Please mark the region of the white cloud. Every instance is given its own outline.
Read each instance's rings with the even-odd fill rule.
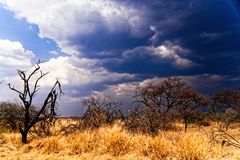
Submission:
[[[4,5],[8,9],[14,12],[18,18],[25,18],[29,23],[33,23],[38,25],[40,32],[40,37],[46,37],[54,39],[62,49],[65,52],[73,54],[78,54],[77,48],[80,46],[75,46],[73,42],[72,43],[72,38],[80,37],[88,35],[97,32],[101,31],[101,29],[105,29],[111,32],[119,32],[128,33],[134,36],[140,36],[145,35],[147,30],[146,23],[147,19],[145,13],[144,7],[139,10],[133,7],[116,1],[106,0],[93,0],[89,1],[69,0],[43,0],[39,1],[27,0],[21,0],[21,2],[14,0],[0,0],[0,3]]]
[[[130,80],[136,77],[134,75],[123,73],[119,73],[111,72],[100,66],[98,61],[82,58],[78,58],[73,56],[71,57],[63,57],[53,58],[46,62],[41,65],[42,70],[46,71],[50,71],[49,75],[48,75],[42,80],[40,85],[45,88],[49,87],[58,79],[61,83],[63,88],[63,92],[65,93],[59,101],[61,105],[59,108],[60,113],[67,115],[78,115],[82,111],[80,106],[83,98],[86,94],[90,92],[89,86],[93,85],[96,86],[100,86],[107,83],[117,83],[123,80]],[[83,93],[86,88],[89,92]]]
[[[40,104],[51,86],[52,86],[57,79],[60,81],[66,94],[62,97],[60,109],[62,111],[66,111],[65,106],[71,105],[73,110],[78,108],[77,103],[81,102],[80,96],[86,95],[86,91],[82,93],[81,89],[90,90],[88,87],[93,85],[94,86],[101,85],[105,83],[117,83],[123,80],[131,80],[135,78],[135,75],[126,73],[119,73],[108,71],[106,68],[102,67],[101,63],[97,60],[82,58],[72,55],[74,56],[60,56],[41,63],[40,65],[43,72],[49,72],[49,74],[40,81],[40,89],[34,101],[35,104]],[[33,52],[25,49],[20,42],[16,42],[5,40],[0,39],[0,74],[1,78],[0,81],[3,80],[5,81],[1,84],[0,101],[18,101],[18,95],[9,89],[7,83],[11,83],[16,89],[22,89],[22,83],[17,73],[17,69],[26,71],[27,76],[32,70],[36,67],[32,65],[31,60],[35,56]],[[33,77],[37,78],[37,75]],[[31,84],[34,80],[30,82]]]
[[[134,108],[134,104],[133,103],[134,101],[133,96],[135,95],[137,87],[138,87],[139,83],[140,82],[126,82],[128,83],[123,83],[115,85],[109,85],[105,90],[101,91],[93,91],[92,93],[99,95],[103,97],[105,96],[109,97],[111,101],[116,102],[121,102],[122,106],[122,109],[123,113],[127,113],[131,108],[128,107],[130,107]]]
[[[153,36],[149,38],[149,41],[153,44],[157,43],[159,38],[162,34],[163,31],[158,31],[156,26],[152,26],[154,25],[150,26],[149,25],[150,30],[155,34],[151,35]]]
[[[141,82],[140,82],[138,87],[143,88],[149,85],[149,84],[154,85],[152,86],[159,85],[164,79],[165,78],[153,77],[155,78],[146,79]]]
[[[44,86],[48,86],[50,82],[54,82],[57,78],[63,85],[70,86],[75,86],[107,82],[116,82],[120,80],[127,79],[133,79],[135,76],[131,74],[125,73],[119,73],[111,72],[104,68],[100,66],[98,61],[84,58],[78,58],[74,56],[68,57],[61,57],[61,56],[57,58],[53,58],[48,61],[41,64],[41,66],[42,70],[50,72],[46,79],[42,82]]]
[[[126,96],[126,98],[130,98],[133,94],[134,92],[135,94],[136,86],[137,88],[136,82],[130,82],[126,83],[119,84],[112,86],[108,86],[108,87],[104,92],[104,94],[111,96]],[[98,93],[100,92],[95,92]]]
[[[34,53],[31,51],[24,49],[21,43],[16,41],[11,41],[4,39],[0,39],[0,62],[1,60],[0,67],[0,76],[7,76],[12,75],[16,73],[16,69],[24,69],[28,68],[32,66],[31,61],[31,59],[35,57]]]
[[[190,67],[194,65],[194,64],[195,63],[188,59],[183,57],[184,56],[191,51],[188,51],[190,50],[184,48],[177,44],[175,44],[167,41],[162,44],[162,45],[155,47],[152,46],[147,48],[152,51],[152,53],[156,55],[161,57],[162,58],[173,60],[173,64],[178,67],[183,68],[185,68]]]
[[[164,62],[170,63],[176,67],[176,68],[181,69],[189,68],[194,66],[199,65],[189,59],[185,58],[192,52],[190,50],[185,48],[181,46],[177,43],[175,43],[168,41],[166,41],[161,44],[162,45],[156,46],[152,45],[146,46],[140,46],[124,51],[123,56],[124,59],[133,58],[135,58],[135,61],[137,58],[141,58],[140,59],[145,57],[149,59],[147,60],[156,60],[157,63],[166,63]]]
[[[56,55],[58,55],[60,53],[55,50],[51,50],[50,52],[49,50],[49,54]]]

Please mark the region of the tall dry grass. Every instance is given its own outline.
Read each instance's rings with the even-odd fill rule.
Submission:
[[[1,147],[0,148],[0,159],[52,159],[50,160],[59,159],[134,159],[151,160],[168,159],[191,160],[224,159],[239,159],[240,156],[239,149],[228,146],[223,146],[219,143],[211,141],[210,128],[205,128],[200,130],[197,128],[190,129],[186,134],[182,131],[164,131],[155,136],[130,133],[122,128],[120,123],[117,123],[112,126],[104,126],[95,130],[90,130],[80,131],[67,135],[63,135],[61,134],[45,138],[32,139],[27,145],[22,145],[20,135],[15,133],[5,133],[0,136]]]

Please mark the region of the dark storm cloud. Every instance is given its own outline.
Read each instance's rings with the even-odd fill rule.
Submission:
[[[163,43],[163,45],[156,47],[143,46],[134,48],[135,49],[127,50],[123,53],[121,58],[111,59],[106,59],[104,63],[110,70],[131,73],[141,75],[147,75],[152,76],[156,75],[165,76],[177,75],[180,71],[182,75],[183,74],[189,74],[189,73],[196,64],[193,63],[183,58],[185,57],[181,55],[185,53],[183,52],[188,52],[179,46],[173,44]]]
[[[162,73],[163,75],[166,71],[165,72],[163,68],[169,68],[167,69],[173,70],[172,66],[170,64],[170,60],[164,61],[163,61],[160,59],[155,55],[151,54],[151,51],[150,51],[143,47],[139,47],[141,48],[136,48],[130,51],[125,52],[125,56],[124,54],[123,57],[117,59],[113,59],[105,60],[104,65],[112,71],[123,72],[132,73],[143,74],[147,74],[152,75]]]
[[[78,56],[97,60],[105,67],[109,70],[116,72],[126,72],[143,75],[175,75],[202,74],[206,73],[213,74],[239,74],[240,30],[240,22],[239,1],[235,0],[186,0],[182,1],[176,0],[117,0],[115,1],[109,1],[77,2],[74,4],[69,1],[65,1],[61,6],[54,3],[51,5],[57,7],[57,10],[47,10],[47,14],[41,14],[46,19],[43,22],[25,7],[22,8],[13,4],[8,4],[8,8],[14,11],[18,17],[25,17],[28,22],[38,25],[39,29],[40,35],[50,37],[57,42],[63,51],[73,54],[77,50],[81,54]],[[69,11],[59,17],[54,17],[57,23],[56,30],[51,26],[55,26],[53,19],[49,18],[54,16],[66,9],[67,6]],[[178,52],[177,48],[183,48],[186,52]],[[166,42],[173,46],[166,46]],[[156,51],[160,46],[160,50]]]
[[[96,30],[92,33],[87,35],[75,36],[71,39],[72,45],[78,46],[77,48],[86,52],[85,56],[90,57],[99,56],[99,52],[104,53],[114,52],[113,55],[118,56],[119,50],[129,49],[145,45],[150,45],[152,42],[151,38],[157,33],[150,27],[156,27],[157,31],[161,32],[160,36],[165,36],[166,33],[174,31],[176,26],[181,25],[181,21],[183,17],[187,15],[189,8],[191,8],[193,1],[189,0],[183,2],[175,1],[170,1],[154,0],[150,2],[142,0],[140,1],[129,1],[125,0],[121,1],[118,1],[118,3],[124,6],[129,6],[135,8],[139,13],[139,17],[141,17],[144,22],[135,29],[139,31],[133,35],[131,29],[135,28],[128,28],[127,24],[121,24],[124,26],[117,27],[119,28],[112,33],[100,20]],[[159,42],[158,44],[163,41],[169,38],[164,38],[156,37]],[[118,22],[118,19],[114,20]],[[136,26],[139,24],[135,24]]]
[[[113,34],[105,30],[103,30],[90,35],[86,37],[75,37],[72,41],[73,44],[81,44],[81,46],[85,46],[83,48],[79,48],[79,50],[81,50],[85,53],[87,54],[83,55],[89,58],[99,58],[114,57],[118,57],[121,53],[123,51],[127,49],[132,48],[139,46],[144,45],[148,43],[148,39],[143,37],[140,38],[132,37],[129,34],[123,33],[122,34],[118,33]]]
[[[138,6],[144,5],[146,9],[151,11],[149,23],[150,28],[152,26],[152,34],[140,41],[142,42],[127,46],[132,43],[126,39],[124,48],[132,48],[132,53],[128,56],[116,57],[118,60],[109,59],[109,61],[105,59],[107,61],[106,66],[110,70],[118,72],[125,72],[145,74],[171,75],[186,74],[201,74],[205,73],[220,74],[230,74],[232,75],[239,74],[239,57],[240,47],[239,43],[240,39],[240,25],[239,16],[235,10],[240,6],[235,6],[237,1],[230,1],[224,0],[223,1],[213,0],[208,1],[169,1],[165,2],[161,1],[151,1],[151,4],[147,1],[125,1],[121,3]],[[171,59],[160,59],[150,53],[151,51],[144,49],[144,46],[152,46],[156,47],[161,45],[166,41],[178,41],[179,45],[191,51],[191,54],[184,55],[186,58],[194,62],[199,65],[192,68],[180,69],[171,65]],[[122,51],[123,55],[126,51]]]
[[[230,74],[234,75],[239,73],[239,69],[237,67],[239,64],[239,60],[240,44],[239,46],[240,37],[239,26],[240,22],[239,15],[237,15],[230,1],[219,1],[213,0],[208,2],[204,1],[201,1],[188,16],[184,19],[185,25],[177,31],[183,34],[179,36],[180,41],[184,44],[184,46],[191,49],[195,55],[196,55],[200,58],[193,60],[201,65],[201,72],[206,72],[220,74]],[[177,37],[180,34],[176,34]]]

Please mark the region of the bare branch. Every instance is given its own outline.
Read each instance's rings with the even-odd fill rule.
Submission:
[[[23,95],[24,94],[20,91],[14,88],[16,87],[12,86],[10,85],[12,84],[8,83],[9,88],[14,91],[18,93],[19,95]]]

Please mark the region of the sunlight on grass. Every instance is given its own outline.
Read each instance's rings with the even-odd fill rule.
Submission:
[[[110,159],[131,159],[135,160],[142,159],[156,160],[163,159],[195,160],[216,159],[239,159],[239,150],[240,149],[228,146],[222,146],[221,143],[213,142],[207,132],[210,133],[211,128],[206,127],[200,130],[194,127],[189,129],[190,130],[186,133],[180,130],[172,131],[161,131],[158,135],[154,136],[139,134],[141,133],[135,134],[131,133],[122,128],[121,123],[116,123],[112,126],[104,126],[94,130],[78,131],[68,135],[64,135],[60,134],[45,138],[32,138],[27,145],[21,144],[21,136],[17,133],[4,133],[0,135],[1,145],[1,150],[0,159],[6,159],[7,156],[10,159],[48,159],[52,160],[57,159],[103,159],[101,160]]]

